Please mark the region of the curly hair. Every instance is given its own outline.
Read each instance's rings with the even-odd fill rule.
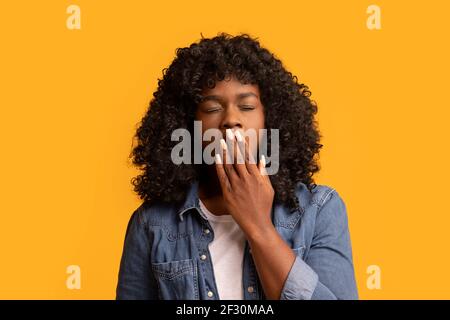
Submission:
[[[143,172],[131,180],[134,190],[145,202],[179,202],[185,199],[190,184],[199,178],[200,171],[192,164],[174,164],[171,160],[171,151],[176,142],[170,141],[173,130],[183,127],[192,133],[196,108],[202,97],[201,93],[203,88],[213,88],[216,82],[233,75],[243,84],[255,84],[259,86],[265,117],[265,128],[279,128],[279,171],[270,177],[275,193],[274,201],[278,201],[293,210],[299,209],[299,201],[294,193],[299,182],[303,182],[311,192],[316,185],[312,177],[319,169],[316,155],[322,146],[319,142],[321,137],[314,117],[317,112],[317,104],[310,99],[311,93],[306,85],[298,83],[298,79],[285,69],[281,61],[272,53],[261,46],[258,40],[245,33],[235,36],[223,32],[212,38],[201,37],[199,42],[176,50],[176,57],[168,68],[163,68],[163,78],[158,80],[158,88],[154,93],[148,109],[139,124],[134,138],[137,143],[130,154],[133,164]]]

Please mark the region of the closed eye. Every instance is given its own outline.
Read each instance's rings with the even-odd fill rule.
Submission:
[[[218,111],[220,111],[220,108],[212,108],[205,111],[208,113],[212,113]]]
[[[202,108],[204,113],[213,113],[221,110],[222,108],[222,106],[218,104],[209,104],[211,105],[206,105]]]
[[[247,111],[255,109],[255,107],[250,105],[244,105],[240,107],[242,108],[240,109]]]

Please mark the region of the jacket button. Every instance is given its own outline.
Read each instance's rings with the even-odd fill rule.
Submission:
[[[254,291],[254,290],[253,286],[249,286],[247,289],[249,293],[253,293]]]
[[[211,297],[210,298],[214,296],[212,295],[214,295],[212,291],[208,291],[207,295],[209,296],[207,297]]]
[[[207,258],[207,256],[203,254],[203,256],[202,254],[200,258],[202,259],[200,260],[206,260]]]

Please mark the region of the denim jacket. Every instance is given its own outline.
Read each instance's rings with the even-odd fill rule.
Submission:
[[[182,205],[166,204],[142,205],[134,211],[127,226],[116,291],[116,299],[187,300],[215,300],[220,299],[216,285],[214,272],[208,245],[214,238],[214,232],[199,206],[198,189],[198,182],[193,182]],[[300,210],[290,211],[282,204],[274,204],[271,212],[273,225],[282,238],[296,254],[296,258],[289,272],[280,296],[280,300],[335,299],[359,299],[355,280],[351,245],[345,204],[337,192],[328,186],[318,185],[310,192],[303,183],[299,183],[296,192],[300,205]],[[243,287],[245,300],[266,300],[248,243],[246,240],[243,261]]]

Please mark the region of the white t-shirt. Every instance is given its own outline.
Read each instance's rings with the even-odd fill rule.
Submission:
[[[231,215],[216,215],[210,212],[200,199],[200,208],[207,218],[214,232],[214,239],[209,245],[209,249],[212,260],[215,278],[220,300],[243,300],[243,257],[246,239],[244,233]]]

